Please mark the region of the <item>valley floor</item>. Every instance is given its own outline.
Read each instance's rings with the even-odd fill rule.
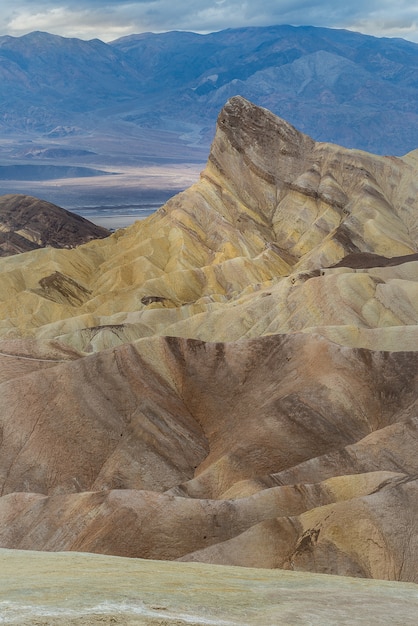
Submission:
[[[109,175],[81,178],[69,178],[53,180],[24,180],[14,181],[0,180],[0,195],[13,194],[23,194],[37,197],[81,215],[96,224],[111,229],[124,228],[154,212],[171,197],[195,183],[199,178],[199,173],[204,167],[204,163],[176,163],[167,165],[129,166],[119,164],[112,166],[99,166],[109,170]],[[116,176],[111,172],[117,172]]]
[[[415,624],[418,607],[418,586],[410,584],[303,573],[146,560],[73,553],[48,553],[25,551],[0,550],[0,624],[18,624],[22,626],[118,624],[158,626],[231,626],[330,625],[405,626]]]

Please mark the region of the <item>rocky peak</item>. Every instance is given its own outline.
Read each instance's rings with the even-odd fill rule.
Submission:
[[[263,108],[257,106],[240,96],[235,96],[229,100],[223,108],[218,118],[215,138],[211,148],[209,159],[219,167],[221,171],[233,178],[237,172],[233,169],[234,163],[227,145],[242,158],[243,177],[249,170],[270,184],[279,185],[285,181],[291,167],[302,170],[309,155],[315,146],[315,142],[307,136],[295,129],[292,125]],[[284,161],[288,166],[283,170]]]

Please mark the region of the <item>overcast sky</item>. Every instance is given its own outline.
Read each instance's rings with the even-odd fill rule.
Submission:
[[[309,25],[349,29],[378,36],[400,37],[418,42],[418,3],[413,0],[262,0],[258,2],[253,0],[40,0],[0,0],[0,35],[19,36],[35,30],[40,30],[64,36],[86,39],[99,38],[106,42],[128,34],[148,31],[159,32],[170,30],[189,30],[199,32],[209,32],[226,28],[248,26],[264,26],[276,24]]]

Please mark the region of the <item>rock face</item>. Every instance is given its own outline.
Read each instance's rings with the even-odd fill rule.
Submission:
[[[0,355],[0,547],[31,550],[84,551],[124,556],[250,566],[418,582],[417,474],[418,306],[416,155],[393,159],[316,143],[273,115],[241,98],[232,98],[220,113],[215,141],[200,182],[171,200],[152,217],[112,236],[71,250],[44,249],[0,261],[1,326]]]
[[[107,237],[110,232],[77,215],[48,202],[30,196],[9,194],[0,197],[0,256],[7,256],[48,246],[59,248],[72,248],[93,239]]]

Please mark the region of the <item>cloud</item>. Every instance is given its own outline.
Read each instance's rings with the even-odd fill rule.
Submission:
[[[334,0],[263,0],[263,4],[248,0],[157,0],[41,0],[35,3],[31,0],[14,0],[14,3],[3,3],[0,7],[0,34],[20,35],[35,30],[43,30],[66,36],[75,36],[85,39],[97,37],[107,41],[128,33],[149,31],[160,32],[168,30],[190,30],[200,32],[208,32],[232,27],[261,26],[276,24],[310,25],[352,29],[381,36],[402,36],[418,42],[418,8],[408,0],[398,0],[395,5],[392,0],[353,0],[341,3]]]
[[[135,24],[127,18],[117,18],[109,11],[95,10],[91,8],[87,8],[76,10],[63,7],[54,7],[34,12],[22,10],[8,22],[8,34],[18,36],[31,31],[45,31],[69,37],[77,37],[83,39],[99,38],[108,40],[132,33],[135,29]]]

